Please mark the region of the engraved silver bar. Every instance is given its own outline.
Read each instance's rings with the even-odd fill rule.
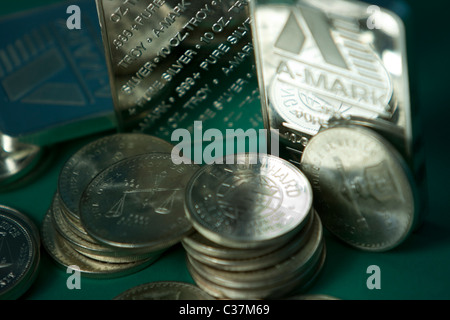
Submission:
[[[181,0],[96,0],[102,32],[116,113],[120,130],[153,133],[163,138],[169,138],[172,131],[177,128],[191,128],[195,119],[204,121],[214,118],[228,119],[231,127],[239,118],[246,119],[243,113],[248,101],[257,103],[258,87],[256,75],[248,4],[248,0],[206,0],[199,1]],[[257,108],[259,114],[260,104]]]
[[[280,140],[287,146],[301,151],[311,137],[323,128],[333,125],[336,121],[349,120],[374,122],[381,121],[384,127],[386,123],[392,124],[388,131],[397,134],[401,127],[404,142],[403,146],[406,155],[411,156],[412,138],[408,75],[404,26],[402,22],[395,14],[381,8],[377,12],[376,20],[370,15],[369,4],[357,1],[336,0],[316,1],[307,0],[289,1],[278,1],[256,0],[251,3],[251,13],[254,18],[252,26],[265,122],[270,129],[280,129]]]

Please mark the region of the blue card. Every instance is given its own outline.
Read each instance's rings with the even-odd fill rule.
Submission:
[[[116,123],[107,69],[95,2],[91,0],[74,0],[0,18],[0,131],[7,135],[18,138],[23,141],[40,145],[47,145],[114,128]],[[67,24],[68,18],[76,18],[67,9],[71,4],[79,7],[79,29],[70,29]]]

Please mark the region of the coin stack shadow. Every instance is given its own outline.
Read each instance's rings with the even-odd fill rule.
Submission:
[[[85,188],[99,173],[124,159],[132,157],[136,155],[171,150],[172,145],[153,136],[132,133],[134,134],[117,134],[109,135],[91,142],[79,150],[69,158],[61,171],[58,183],[58,187],[50,207],[44,218],[42,226],[42,237],[44,246],[52,258],[59,264],[66,268],[75,266],[85,275],[100,278],[108,278],[121,276],[138,271],[156,261],[167,248],[160,248],[156,250],[152,248],[118,248],[101,242],[94,238],[87,232],[82,223],[78,212],[69,207],[77,209],[77,205]],[[64,198],[71,200],[64,202]],[[60,195],[64,192],[64,197]]]
[[[294,294],[304,292],[319,274],[324,264],[326,255],[326,249],[321,220],[312,206],[301,210],[295,209],[290,211],[286,208],[290,206],[284,202],[280,206],[291,223],[298,224],[295,228],[278,233],[275,238],[252,241],[251,245],[232,243],[225,240],[219,226],[225,224],[229,226],[234,222],[224,220],[216,224],[221,219],[220,215],[209,207],[204,206],[194,201],[186,206],[186,213],[193,222],[195,233],[184,238],[182,244],[186,251],[186,261],[189,272],[197,285],[209,294],[219,299],[281,299]],[[244,218],[237,218],[241,213],[233,211],[237,215],[232,219],[236,223],[242,223],[240,232],[234,234],[240,236],[248,232],[256,234],[259,232],[249,230],[256,227],[248,216]],[[252,194],[254,189],[250,187],[247,194],[242,190],[236,193],[238,198],[243,195],[240,199],[233,197],[225,200],[240,206],[246,207],[242,202],[244,198]],[[192,179],[194,186],[192,192],[201,191],[195,185],[204,190],[209,187],[207,179],[194,182],[198,175]],[[281,159],[271,156],[269,161],[276,162],[295,171],[294,167]],[[277,212],[270,214],[275,220],[271,220],[270,233],[276,226]],[[254,223],[261,219],[267,211],[256,213]],[[254,207],[259,206],[255,202],[264,202],[260,197],[250,200]],[[265,175],[260,181],[273,180],[273,176]],[[269,194],[269,190],[264,187],[258,191],[262,194]],[[295,212],[303,218],[293,218]],[[232,170],[226,168],[222,171],[231,172]],[[209,226],[208,220],[215,220]],[[282,223],[285,227],[290,223]],[[274,166],[273,162],[267,166]],[[298,203],[297,208],[303,206]],[[205,196],[210,199],[215,197]],[[302,185],[302,181],[297,184]]]

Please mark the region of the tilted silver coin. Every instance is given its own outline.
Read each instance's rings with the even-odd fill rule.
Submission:
[[[36,227],[31,220],[21,213],[14,209],[4,206],[0,206],[0,300],[7,299],[18,299],[32,284],[38,268],[40,260],[40,238]]]
[[[82,193],[92,179],[100,172],[112,164],[129,157],[140,154],[155,152],[171,152],[173,147],[170,143],[156,137],[144,134],[132,133],[118,133],[98,139],[88,144],[79,150],[67,160],[62,169],[58,181],[58,192],[62,201],[62,205],[66,208],[68,213],[72,214],[75,218],[79,219],[79,203]]]
[[[218,163],[203,167],[199,170],[189,183],[186,193],[186,213],[197,231],[210,240],[225,246],[236,248],[255,248],[270,245],[291,237],[307,222],[306,218],[312,209],[312,191],[308,180],[299,170],[286,161],[274,156],[264,154],[244,153],[225,157],[223,165]]]
[[[331,128],[321,132],[313,138],[305,149],[301,162],[301,167],[303,171],[310,179],[314,192],[314,205],[320,216],[325,227],[342,240],[353,246],[364,250],[375,251],[385,251],[394,248],[406,239],[415,223],[416,217],[416,194],[414,181],[404,160],[394,148],[384,139],[374,132],[365,128],[348,126]]]
[[[184,164],[177,165],[172,162],[171,155],[167,153],[154,153],[130,157],[115,164],[104,170],[92,180],[81,197],[80,206],[81,223],[89,234],[98,241],[118,248],[150,248],[157,250],[170,247],[193,231],[192,226],[184,214],[185,190],[188,181],[198,169],[198,165]]]
[[[103,262],[89,258],[73,249],[56,230],[53,223],[53,219],[50,212],[47,212],[42,223],[42,239],[44,247],[55,262],[60,266],[67,268],[74,266],[78,267],[80,272],[86,276],[96,278],[112,278],[124,276],[138,271],[146,267],[155,261],[158,257],[153,257],[149,259],[126,263],[113,263]]]
[[[115,297],[114,300],[214,300],[214,298],[198,287],[189,283],[170,281],[160,281],[158,282],[153,282],[140,285],[129,289]]]
[[[406,132],[401,126],[399,126],[392,122],[382,119],[367,119],[359,117],[351,117],[347,119],[330,119],[328,126],[331,127],[339,126],[348,126],[348,125],[365,127],[374,131],[391,143],[394,148],[396,148],[405,159],[408,159],[408,145],[404,142],[407,141]]]

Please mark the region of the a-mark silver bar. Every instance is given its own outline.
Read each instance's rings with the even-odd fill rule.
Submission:
[[[308,141],[323,129],[341,124],[361,125],[376,131],[389,140],[405,158],[415,175],[425,203],[426,194],[424,178],[421,171],[424,167],[423,154],[423,143],[415,127],[413,133],[413,116],[411,109],[405,26],[399,17],[392,12],[379,7],[369,11],[370,4],[359,1],[337,0],[255,0],[250,3],[253,37],[265,128],[280,131],[280,153],[297,165],[301,162],[302,152]]]
[[[121,131],[135,131],[149,133],[155,133],[164,138],[170,137],[171,130],[181,127],[192,126],[193,120],[216,117],[229,118],[232,113],[240,113],[236,108],[227,108],[227,103],[236,106],[243,101],[256,100],[246,94],[258,89],[255,67],[248,0],[132,0],[96,0],[105,48],[116,114]]]
[[[288,144],[299,145],[304,144],[332,119],[357,117],[373,120],[378,118],[389,121],[405,130],[405,141],[409,155],[412,135],[406,55],[403,26],[400,20],[391,13],[380,9],[378,29],[369,29],[367,10],[369,5],[358,1],[333,0],[320,2],[314,1],[272,1],[258,0],[251,3],[255,44],[262,100],[266,110],[267,124],[288,122],[291,126],[298,126],[296,132],[283,126],[281,132],[286,135]],[[286,99],[287,91],[292,91],[291,99]],[[287,86],[288,82],[296,84],[295,86]],[[299,136],[305,139],[297,139],[292,136]]]

